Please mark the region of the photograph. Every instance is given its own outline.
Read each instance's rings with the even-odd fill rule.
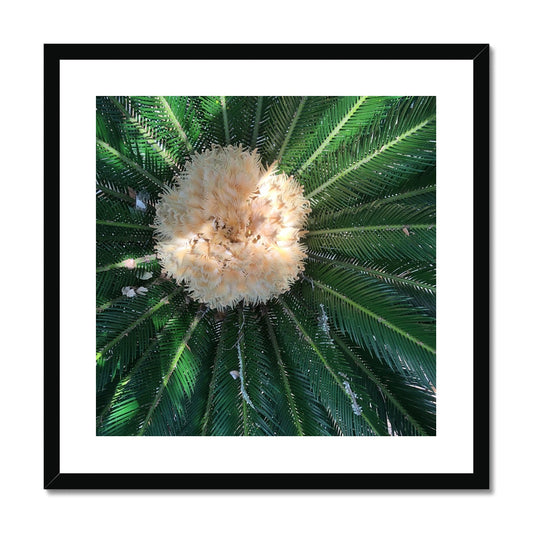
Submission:
[[[182,96],[96,96],[96,432],[97,437],[136,436],[267,436],[436,437],[437,431],[436,273],[437,269],[437,96]]]
[[[50,530],[59,533],[147,532],[162,520],[190,531],[317,532],[360,528],[375,533],[410,533],[423,527],[435,533],[521,530],[528,521],[531,446],[526,414],[528,387],[519,387],[516,376],[529,376],[532,358],[527,356],[530,297],[520,269],[528,265],[529,181],[522,162],[527,151],[527,108],[518,90],[529,86],[529,20],[521,2],[496,10],[479,1],[307,4],[283,2],[258,3],[94,2],[73,7],[54,1],[32,5],[10,2],[5,10],[4,180],[8,184],[5,241],[4,298],[8,318],[3,374],[5,472],[4,521],[17,531]]]

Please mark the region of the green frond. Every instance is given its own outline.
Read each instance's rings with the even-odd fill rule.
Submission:
[[[321,435],[337,435],[339,431],[330,413],[317,394],[313,389],[310,378],[310,369],[304,366],[305,360],[300,360],[295,352],[296,343],[301,343],[300,334],[294,324],[290,322],[281,305],[274,302],[264,309],[268,333],[273,340],[273,344],[276,348],[276,357],[280,358],[279,370],[282,375],[284,395],[279,398],[283,400],[280,406],[287,405],[284,409],[286,416],[290,417],[287,426],[287,435],[294,435],[312,436]]]
[[[125,131],[124,133],[126,137],[138,137],[138,145],[143,145],[144,148],[149,147],[160,157],[164,163],[170,166],[176,166],[178,162],[164,145],[158,138],[158,130],[151,127],[149,120],[146,117],[137,107],[133,99],[114,97],[109,97],[109,99],[116,108],[121,112],[123,119],[120,125]],[[152,99],[148,108],[152,112],[156,99]],[[184,139],[189,150],[193,147]],[[158,120],[155,125],[159,130],[160,124]]]
[[[334,350],[332,341],[325,327],[321,327],[319,321],[310,322],[307,314],[301,313],[302,309],[299,303],[293,299],[280,298],[282,312],[288,317],[289,321],[287,328],[295,329],[299,341],[294,345],[298,347],[298,357],[291,349],[290,356],[297,358],[297,364],[304,365],[309,377],[312,392],[325,409],[335,423],[338,432],[342,435],[386,435],[386,429],[378,424],[378,419],[373,416],[371,406],[362,401],[360,405],[352,389],[353,384],[348,383],[348,376],[352,374],[346,360],[340,357],[338,351]]]
[[[205,411],[202,420],[202,435],[222,436],[227,435],[240,435],[244,434],[243,411],[243,402],[240,389],[242,383],[234,377],[235,372],[239,372],[239,363],[236,344],[239,334],[239,327],[237,319],[237,312],[233,310],[227,314],[220,326],[220,334],[216,350],[213,356],[212,371]]]
[[[261,151],[265,160],[270,163],[276,160],[282,165],[284,162],[284,154],[289,142],[291,141],[294,130],[299,121],[302,111],[308,97],[288,97],[275,97],[271,99],[270,119],[263,129],[264,142]]]
[[[264,306],[260,309],[263,314],[268,340],[276,359],[277,368],[281,379],[281,394],[278,402],[278,415],[280,419],[280,425],[284,430],[283,434],[290,435],[295,434],[299,436],[304,436],[305,434],[302,424],[300,410],[295,398],[289,377],[289,373],[278,343],[277,337],[273,327],[271,318],[269,317],[267,308]]]
[[[405,261],[397,262],[392,261],[378,264],[367,261],[363,262],[342,258],[334,254],[322,253],[318,254],[310,252],[309,256],[310,262],[317,261],[325,265],[336,266],[351,271],[368,275],[399,287],[412,287],[417,291],[436,294],[435,275],[435,270],[434,265],[429,265],[425,263],[410,263]]]
[[[302,297],[316,305],[323,304],[326,312],[341,331],[347,333],[355,343],[366,348],[380,359],[385,361],[392,369],[403,374],[413,373],[423,380],[436,384],[436,360],[434,319],[422,309],[413,308],[408,298],[403,297],[395,291],[393,287],[361,273],[353,273],[341,268],[310,263],[305,273],[313,281],[301,283]]]
[[[362,275],[366,275],[377,279],[394,287],[399,295],[406,297],[414,307],[424,309],[430,316],[435,317],[436,311],[436,272],[435,265],[422,262],[394,261],[380,261],[380,264],[370,261],[359,261],[355,259],[347,259],[332,253],[323,252],[319,254],[309,253],[309,261],[337,267]]]
[[[209,386],[212,374],[213,353],[215,352],[220,332],[218,325],[207,312],[205,317],[198,323],[187,344],[193,356],[199,363],[198,370],[195,374],[195,382],[190,395],[186,395],[182,403],[185,412],[174,432],[169,431],[169,434],[202,436],[203,419],[207,404],[209,391]],[[177,410],[173,406],[176,401],[171,401],[170,405],[172,409]],[[177,419],[172,414],[172,419]],[[157,433],[152,430],[153,434]]]
[[[398,374],[393,372],[386,366],[375,361],[369,353],[359,346],[353,344],[350,340],[339,332],[332,332],[332,337],[341,351],[355,363],[365,388],[372,398],[384,399],[386,411],[391,435],[435,435],[435,395],[423,387],[420,382],[412,378],[405,378]]]
[[[435,259],[436,237],[436,229],[434,224],[420,224],[407,226],[400,224],[394,225],[383,224],[379,225],[336,228],[316,231],[307,235],[306,243],[310,250],[314,252],[324,251],[341,254],[346,257],[358,259],[364,261],[398,260],[404,258],[408,260],[429,262]]]
[[[240,391],[243,419],[243,435],[274,435],[280,433],[279,423],[276,416],[276,399],[281,395],[270,356],[267,352],[267,344],[261,326],[258,314],[248,308],[240,307],[238,313],[239,333],[235,343],[239,365],[238,371],[239,375],[237,379],[240,383]]]
[[[97,150],[97,171],[107,181],[123,187],[136,187],[138,190],[145,189],[149,191],[151,195],[155,196],[162,190],[163,180],[157,177],[156,173],[152,173],[144,167],[142,162],[138,161],[143,157],[138,154],[131,154],[125,155],[109,144],[97,138],[96,144]]]
[[[141,287],[148,288],[161,283],[159,265],[156,265],[154,270],[138,268],[134,269],[122,268],[116,269],[104,270],[97,272],[96,285],[97,313],[101,312],[106,309],[114,302],[128,298],[122,290],[126,287]],[[152,276],[147,280],[142,278]]]
[[[173,435],[181,433],[181,427],[187,422],[187,399],[190,399],[195,388],[200,370],[200,358],[193,354],[188,343],[203,318],[205,311],[197,312],[184,330],[183,326],[183,316],[172,318],[171,334],[159,342],[162,379],[155,394],[151,395],[151,399],[137,435]]]
[[[181,287],[159,284],[151,287],[146,294],[139,294],[126,299],[118,298],[115,304],[108,307],[98,314],[96,320],[97,374],[98,388],[114,378],[117,373],[121,377],[136,359],[139,352],[149,344],[155,334],[175,312],[180,312],[184,302]]]
[[[342,207],[343,198],[371,199],[388,194],[405,184],[410,178],[423,172],[435,165],[435,99],[418,97],[398,101],[396,108],[387,114],[385,119],[380,118],[369,124],[356,142],[343,145],[334,155],[325,157],[302,175],[307,198],[312,199],[312,206]]]
[[[200,368],[201,359],[192,354],[188,345],[204,314],[198,312],[195,317],[188,313],[182,313],[169,319],[156,340],[150,343],[128,373],[123,376],[115,389],[112,399],[99,416],[97,423],[97,431],[103,435],[178,434],[181,427],[187,423],[187,400],[193,393]]]
[[[309,96],[307,97],[296,97],[286,102],[289,106],[280,106],[281,113],[286,113],[284,122],[286,122],[288,129],[280,145],[279,151],[275,158],[281,160],[280,168],[289,174],[295,174],[305,160],[313,151],[316,143],[317,127],[327,121],[331,107],[335,105],[339,98],[333,96],[319,97]]]
[[[162,96],[148,97],[110,97],[97,97],[97,111],[103,114],[109,120],[113,120],[115,129],[123,139],[134,139],[139,149],[146,152],[149,147],[167,166],[179,166],[183,164],[185,157],[191,154],[200,135],[200,125],[188,97],[166,97]]]
[[[303,159],[296,173],[301,176],[309,166],[324,154],[333,153],[341,144],[353,141],[369,123],[381,119],[387,106],[394,102],[392,98],[363,96],[353,97],[349,96],[340,98],[328,109],[324,118],[316,130],[314,135],[309,137],[309,151]]]
[[[210,144],[225,145],[229,144],[230,133],[227,112],[227,106],[226,97],[216,96],[203,96],[193,100],[192,105],[199,119],[202,132],[202,136],[205,140],[204,145],[205,148],[212,146]]]
[[[281,393],[279,376],[265,337],[258,313],[248,308],[240,308],[228,316],[233,317],[234,327],[230,329],[227,316],[223,324],[219,347],[216,355],[213,376],[209,391],[208,404],[204,417],[203,434],[225,435],[232,434],[236,430],[243,435],[266,435],[285,434],[286,421],[279,420],[278,399]],[[226,388],[232,390],[233,400],[228,404],[219,405],[222,397],[227,402],[229,394],[225,393]]]
[[[257,98],[255,119],[252,121],[253,127],[253,131],[251,140],[250,145],[251,149],[256,147],[259,133],[259,128],[260,128],[263,111],[263,105],[264,97],[260,96]]]
[[[315,210],[309,220],[308,225],[311,231],[350,226],[361,226],[377,224],[402,224],[406,227],[410,224],[429,223],[435,223],[436,215],[436,198],[434,185],[427,186],[364,203],[337,210]]]

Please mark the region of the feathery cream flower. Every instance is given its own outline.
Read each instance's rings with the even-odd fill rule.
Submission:
[[[311,206],[303,195],[303,188],[291,177],[277,171],[275,164],[266,169],[261,165],[258,151],[248,152],[240,146],[214,147],[193,155],[175,187],[167,188],[156,208],[156,251],[164,270],[179,282],[185,282],[193,298],[217,309],[234,306],[240,301],[253,304],[263,302],[288,290],[302,269],[307,250],[298,240],[307,232],[303,229]]]

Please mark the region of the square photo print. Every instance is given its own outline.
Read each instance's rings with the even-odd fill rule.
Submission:
[[[432,96],[103,96],[96,98],[96,432],[97,436],[432,436],[436,435],[436,99]]]

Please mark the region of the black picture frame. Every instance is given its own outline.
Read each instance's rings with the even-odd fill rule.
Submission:
[[[44,271],[44,489],[327,489],[490,489],[489,344],[489,232],[490,222],[489,199],[489,44],[357,44],[349,45],[327,44],[254,44],[200,44],[44,44],[44,223],[45,260]],[[59,174],[60,104],[60,63],[69,60],[111,60],[116,59],[158,60],[179,59],[203,60],[250,59],[259,61],[267,59],[374,60],[459,60],[473,62],[473,121],[474,127],[473,150],[474,283],[473,414],[473,473],[344,473],[200,473],[196,474],[154,473],[61,473],[60,456],[60,355],[58,349],[60,337],[59,321],[60,259],[59,216],[60,188]]]

